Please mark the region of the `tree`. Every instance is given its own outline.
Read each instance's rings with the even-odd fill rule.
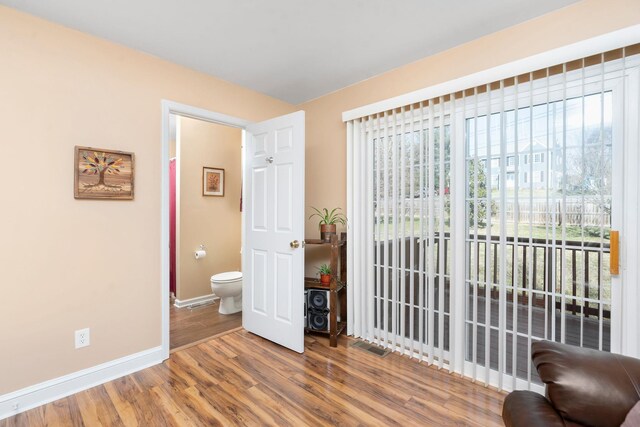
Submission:
[[[610,223],[612,196],[612,140],[611,127],[605,127],[603,132],[598,128],[593,127],[585,132],[584,142],[580,140],[581,145],[568,149],[565,156],[566,162],[563,186],[560,190],[570,198],[567,209],[573,206],[575,214],[574,218],[569,217],[574,225],[581,225],[586,233],[596,236],[600,236],[600,226],[609,227]],[[596,211],[591,213],[583,213],[588,206],[596,207]],[[596,216],[595,220],[587,218],[583,217],[585,215]]]
[[[468,218],[470,227],[474,227],[477,219],[477,226],[483,228],[487,225],[487,178],[485,170],[480,161],[472,160],[468,164],[468,175],[469,179],[468,190],[468,194],[469,198],[474,200],[469,201],[469,214]],[[492,200],[492,211],[494,207],[494,203]],[[477,187],[477,196],[476,194]]]
[[[599,129],[592,131],[585,138],[584,146],[567,150],[566,160],[565,193],[570,196],[584,196],[597,201],[603,198],[610,199],[612,189],[611,177],[612,173],[611,129],[606,127],[604,136],[606,141],[600,143]],[[610,205],[605,207],[610,211]],[[610,204],[610,200],[606,204]]]
[[[104,153],[100,153],[94,152],[92,155],[87,152],[81,156],[84,161],[82,165],[84,168],[82,173],[88,175],[98,175],[99,177],[97,184],[86,185],[85,188],[89,188],[101,186],[111,188],[120,188],[120,186],[107,184],[105,181],[105,175],[116,175],[120,174],[123,164],[123,159]]]

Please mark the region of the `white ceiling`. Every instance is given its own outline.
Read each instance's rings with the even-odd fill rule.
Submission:
[[[400,66],[568,5],[577,0],[199,0],[0,0],[0,3],[81,31],[92,34],[247,87],[293,104],[299,104]]]

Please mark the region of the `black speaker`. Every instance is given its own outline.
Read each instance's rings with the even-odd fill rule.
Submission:
[[[329,311],[323,311],[309,310],[307,315],[308,321],[308,328],[312,330],[323,331],[329,331]]]
[[[331,291],[326,290],[310,289],[308,292],[308,298],[307,298],[309,310],[324,311],[329,310],[329,292]]]
[[[304,315],[304,327],[307,328],[308,326],[308,309],[307,305],[308,295],[308,290],[304,290],[304,311],[303,309]]]

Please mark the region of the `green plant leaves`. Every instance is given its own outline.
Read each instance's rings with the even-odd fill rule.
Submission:
[[[346,225],[346,218],[339,207],[334,208],[330,212],[327,208],[323,208],[322,211],[314,207],[310,207],[316,212],[309,216],[309,219],[316,217],[320,218],[319,225],[328,225],[339,224]]]

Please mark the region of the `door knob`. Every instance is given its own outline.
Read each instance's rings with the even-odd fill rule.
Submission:
[[[290,242],[290,247],[294,249],[299,248],[300,246],[300,242],[297,240],[292,240],[294,241]]]

